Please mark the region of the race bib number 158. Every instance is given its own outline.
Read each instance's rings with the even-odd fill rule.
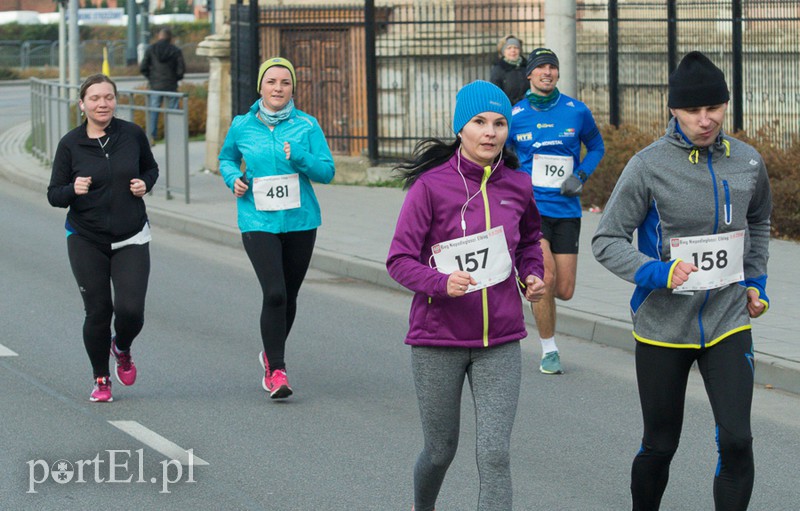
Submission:
[[[744,230],[711,235],[674,238],[670,238],[671,259],[680,259],[693,264],[698,268],[697,272],[692,273],[684,284],[674,289],[675,292],[704,290],[719,288],[732,283],[739,282],[744,279],[743,268],[743,255],[745,234]]]

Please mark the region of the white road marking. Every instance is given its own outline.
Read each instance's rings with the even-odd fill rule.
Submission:
[[[0,345],[0,357],[10,357],[17,356],[19,355],[15,352],[6,347],[1,344]]]
[[[112,425],[140,441],[171,459],[179,461],[183,465],[189,465],[190,463],[195,466],[206,465],[210,464],[197,456],[192,454],[191,459],[188,451],[135,421],[107,421]]]

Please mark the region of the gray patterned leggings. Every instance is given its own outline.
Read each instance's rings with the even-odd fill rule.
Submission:
[[[464,377],[468,377],[476,413],[476,456],[480,482],[478,511],[508,511],[512,509],[512,485],[510,469],[510,439],[518,403],[521,375],[521,352],[519,342],[511,342],[496,347],[479,349],[427,347],[412,346],[412,366],[424,438],[424,447],[417,460],[414,470],[415,511],[433,511],[446,472],[456,453],[460,431],[461,399]]]

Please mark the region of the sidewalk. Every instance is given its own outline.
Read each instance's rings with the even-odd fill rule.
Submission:
[[[402,290],[386,273],[384,262],[404,193],[398,189],[335,185],[314,185],[323,212],[323,224],[319,229],[312,266],[317,269]],[[770,277],[767,290],[772,303],[768,313],[752,322],[756,351],[756,382],[800,394],[800,315],[794,313],[792,305],[800,289],[800,243],[773,240],[770,246]],[[634,348],[628,305],[633,286],[613,275],[595,261],[591,254],[590,241],[599,219],[599,214],[584,213],[578,269],[578,282],[574,298],[568,302],[559,302],[558,332],[628,350]],[[153,224],[226,245],[241,247],[241,239],[236,224],[235,200],[217,175],[201,171],[205,148],[203,142],[191,142],[189,147],[191,203],[186,205],[181,195],[167,201],[163,185],[157,184],[152,194],[147,197],[148,214]],[[24,144],[30,132],[29,122],[0,133],[0,178],[43,192],[43,200],[51,169],[24,151]],[[164,161],[164,145],[159,143],[153,150],[158,161]],[[532,315],[525,309],[530,332],[535,332]],[[569,365],[569,354],[564,354],[565,364]]]

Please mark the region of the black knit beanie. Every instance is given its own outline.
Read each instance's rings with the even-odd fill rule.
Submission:
[[[677,68],[670,74],[669,81],[668,108],[686,108],[719,105],[729,101],[729,92],[724,73],[710,60],[704,54],[694,51],[687,54],[681,61]]]
[[[557,55],[551,50],[547,48],[541,48],[534,49],[527,58],[526,77],[530,75],[533,70],[540,65],[549,64],[559,69],[559,61]]]

